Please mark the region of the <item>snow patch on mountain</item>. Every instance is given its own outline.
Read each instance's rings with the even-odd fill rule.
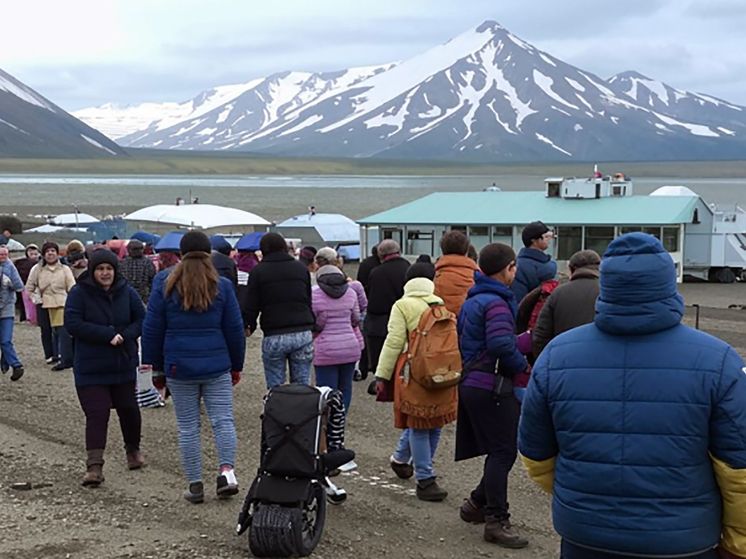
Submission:
[[[45,100],[30,89],[3,72],[0,72],[0,90],[5,91],[13,95],[30,104],[43,108],[52,112],[56,112],[52,106]]]
[[[89,143],[100,149],[105,151],[113,155],[118,155],[114,151],[102,145],[102,144],[95,140],[89,137],[84,134],[80,134],[81,137]]]

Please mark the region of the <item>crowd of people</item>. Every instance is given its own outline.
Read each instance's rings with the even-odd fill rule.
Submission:
[[[204,402],[218,454],[215,494],[222,500],[238,493],[232,387],[241,380],[247,338],[262,330],[262,360],[267,390],[289,382],[328,387],[341,392],[346,415],[352,407],[354,381],[374,377],[365,390],[382,402],[393,402],[395,428],[402,432],[388,462],[396,477],[416,480],[416,497],[425,502],[442,502],[449,493],[437,480],[437,452],[443,426],[456,422],[456,461],[484,457],[482,480],[463,501],[458,515],[466,523],[484,524],[485,541],[516,550],[530,545],[511,522],[507,478],[520,453],[530,476],[553,497],[553,515],[565,559],[620,559],[634,557],[746,558],[746,364],[728,344],[681,324],[685,307],[677,289],[675,264],[657,238],[636,232],[614,239],[603,256],[585,249],[569,258],[569,282],[559,282],[557,264],[548,253],[554,232],[537,221],[524,228],[520,253],[499,242],[484,246],[477,254],[465,233],[450,230],[440,239],[441,256],[434,262],[425,254],[411,264],[393,239],[383,239],[361,263],[356,278],[348,277],[334,249],[304,247],[296,258],[281,235],[269,232],[260,239],[260,251],[234,255],[226,240],[194,231],[183,236],[178,254],[159,260],[159,272],[140,241],[129,241],[123,260],[106,247],[92,250],[70,243],[63,261],[56,243],[27,247],[25,256],[14,265],[0,246],[0,339],[3,373],[13,368],[11,380],[18,381],[25,372],[12,343],[17,293],[23,293],[25,312],[39,324],[45,358],[58,371],[72,366],[77,394],[86,418],[87,465],[82,485],[101,485],[110,409],[119,415],[128,469],[140,469],[146,462],[139,446],[142,422],[136,397],[138,369],[164,380],[176,413],[181,458],[187,484],[184,499],[197,504],[205,499],[200,434],[200,404]]]

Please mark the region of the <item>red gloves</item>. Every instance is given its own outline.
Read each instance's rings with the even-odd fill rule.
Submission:
[[[232,386],[235,386],[240,382],[241,378],[241,372],[239,371],[231,371],[232,382]]]

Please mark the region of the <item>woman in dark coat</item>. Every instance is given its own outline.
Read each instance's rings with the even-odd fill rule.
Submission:
[[[137,293],[118,272],[118,257],[108,249],[99,249],[92,253],[88,265],[88,271],[83,274],[68,296],[65,311],[65,327],[76,342],[73,367],[77,394],[86,418],[87,471],[83,479],[83,486],[97,486],[104,481],[102,471],[110,411],[113,407],[119,416],[126,452],[127,467],[131,470],[142,468],[144,459],[140,451],[141,417],[136,398],[136,375],[139,362],[138,344],[145,312],[141,299]]]

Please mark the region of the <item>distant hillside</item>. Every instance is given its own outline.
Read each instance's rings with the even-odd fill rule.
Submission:
[[[108,156],[125,156],[124,150],[104,135],[68,113],[2,70],[0,70],[0,157],[61,157],[92,158]]]

